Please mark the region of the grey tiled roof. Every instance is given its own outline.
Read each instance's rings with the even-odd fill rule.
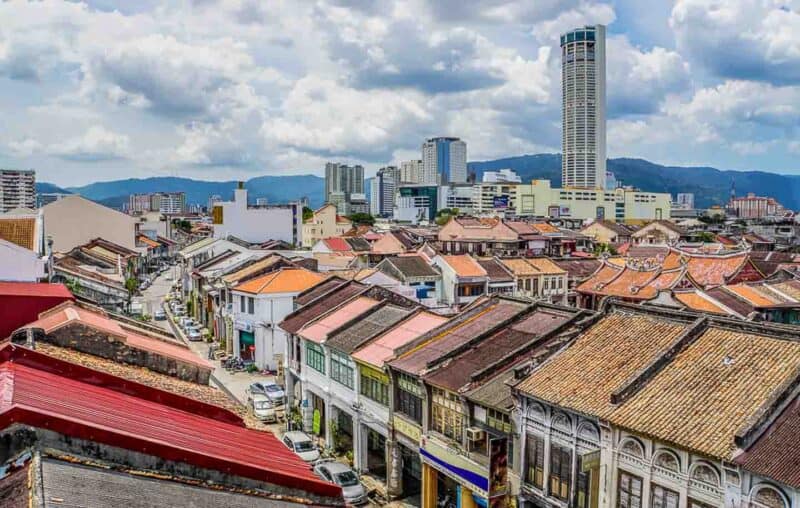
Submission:
[[[367,340],[381,332],[389,328],[410,314],[414,310],[388,305],[379,308],[365,317],[361,318],[358,322],[330,337],[326,342],[327,346],[348,354],[354,351]]]

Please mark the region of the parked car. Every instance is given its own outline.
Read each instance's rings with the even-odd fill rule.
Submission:
[[[197,327],[198,324],[193,317],[184,317],[179,320],[180,325],[186,330],[190,328]]]
[[[203,339],[202,334],[199,327],[188,327],[185,334],[188,340],[193,341],[200,341]]]
[[[247,405],[251,408],[256,418],[262,421],[270,421],[277,422],[277,415],[274,406],[264,394],[256,393],[248,395]]]
[[[282,387],[272,381],[253,382],[247,389],[247,393],[260,393],[266,395],[274,405],[279,406],[283,405],[285,402],[285,393]]]
[[[162,309],[158,309],[154,312],[154,316],[153,316],[156,321],[162,321],[166,319],[166,314],[164,310]]]
[[[284,434],[282,440],[284,444],[301,458],[304,462],[314,462],[318,460],[320,456],[320,453],[316,445],[308,435],[300,431],[291,431]]]
[[[367,503],[367,491],[361,483],[358,475],[347,465],[332,459],[316,462],[314,469],[315,474],[325,480],[338,485],[342,488],[343,495],[345,502],[349,505],[355,505]]]

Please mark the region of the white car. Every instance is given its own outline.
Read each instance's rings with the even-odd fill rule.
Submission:
[[[366,490],[360,481],[359,477],[349,466],[331,459],[316,462],[314,469],[315,474],[325,480],[340,486],[342,489],[344,499],[347,505],[357,505],[366,503],[368,500]]]
[[[291,431],[284,434],[282,440],[284,444],[304,461],[310,463],[317,461],[320,457],[320,453],[316,445],[308,435],[300,431]]]
[[[192,318],[190,317],[180,318],[180,324],[184,329],[188,331],[189,328],[198,327],[198,323]]]
[[[189,341],[202,341],[202,334],[199,327],[188,327],[186,330],[186,336]]]
[[[261,421],[272,421],[277,422],[277,415],[274,407],[270,400],[265,395],[257,393],[248,395],[248,405],[252,410],[257,419]]]

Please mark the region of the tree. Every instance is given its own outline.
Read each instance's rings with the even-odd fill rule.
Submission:
[[[314,211],[310,208],[305,206],[304,205],[302,214],[303,220],[304,222],[312,218]]]
[[[699,233],[698,238],[701,242],[706,243],[711,243],[716,242],[716,238],[714,234],[709,232],[704,231]]]
[[[594,252],[594,256],[599,256],[605,253],[612,255],[617,255],[618,253],[613,246],[606,243],[599,243],[595,245]]]
[[[367,213],[353,213],[348,218],[352,221],[354,225],[367,225],[371,226],[374,225],[375,221],[374,217]]]

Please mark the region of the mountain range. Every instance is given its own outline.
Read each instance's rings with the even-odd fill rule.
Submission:
[[[698,208],[727,203],[733,184],[738,195],[743,195],[748,192],[773,197],[790,209],[800,209],[800,176],[775,174],[759,171],[725,171],[710,167],[685,167],[660,165],[642,159],[619,158],[608,160],[607,167],[623,184],[654,192],[666,192],[674,195],[680,192],[694,193]],[[219,195],[225,200],[230,200],[237,181],[205,181],[175,177],[153,177],[142,179],[130,179],[92,183],[84,186],[62,188],[45,182],[37,183],[37,192],[61,192],[76,193],[109,206],[120,208],[128,199],[129,194],[165,191],[184,191],[187,195],[187,203],[205,204],[210,196]],[[324,178],[312,175],[292,175],[288,176],[258,176],[244,182],[251,200],[266,197],[269,203],[280,203],[307,197],[312,207],[320,206],[324,200]],[[561,174],[561,154],[537,154],[468,163],[468,171],[475,173],[479,182],[484,171],[508,168],[513,170],[526,182],[537,178],[551,180],[553,186],[560,186]]]

